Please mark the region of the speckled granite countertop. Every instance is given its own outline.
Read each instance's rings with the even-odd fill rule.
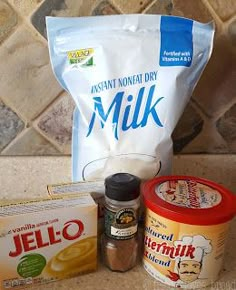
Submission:
[[[46,185],[54,183],[70,181],[71,172],[70,171],[70,157],[0,157],[0,174],[1,198],[16,198],[46,196]],[[35,290],[61,290],[65,289],[76,290],[104,290],[108,289],[116,290],[120,289],[124,290],[133,289],[141,290],[145,289],[149,290],[175,289],[163,285],[156,281],[148,275],[142,267],[141,262],[135,268],[128,272],[124,273],[115,273],[110,271],[99,263],[98,271],[93,273],[49,284],[31,288]],[[235,176],[236,168],[236,155],[182,155],[174,157],[174,174],[185,174],[208,178],[214,181],[222,184],[235,192],[236,190],[236,180]],[[215,284],[203,289],[214,290],[231,290],[236,289],[236,219],[234,219],[231,225],[225,257],[224,266],[219,280]]]

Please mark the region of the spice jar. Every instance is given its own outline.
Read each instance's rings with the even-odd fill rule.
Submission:
[[[102,243],[104,263],[113,271],[117,271],[124,272],[130,269],[136,265],[138,250],[138,212],[140,204],[140,200],[139,196],[140,192],[140,179],[133,175],[126,173],[118,173],[105,178],[105,210],[104,214],[105,226],[105,232],[103,236]]]

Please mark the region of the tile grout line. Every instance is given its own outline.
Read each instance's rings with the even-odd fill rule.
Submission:
[[[230,102],[226,105],[224,105],[224,110],[222,109],[220,109],[216,112],[218,112],[217,116],[213,119],[215,119],[215,123],[217,121],[224,115],[235,105],[236,105],[236,98],[234,97],[233,97],[231,102]]]
[[[17,18],[18,18],[22,19],[20,23],[17,22],[17,24],[13,31],[9,32],[11,33],[0,43],[1,46],[8,39],[19,29],[25,25],[29,30],[31,34],[32,32],[33,37],[41,42],[41,43],[46,44],[46,45],[48,49],[48,44],[46,39],[42,36],[32,24],[30,21],[32,14],[27,17],[23,17],[19,11],[13,6],[8,2],[7,2],[9,6],[13,9],[17,16]],[[42,111],[31,120],[26,119],[17,109],[12,106],[11,102],[8,102],[8,98],[1,98],[2,102],[7,106],[16,114],[17,114],[24,123],[25,124],[25,128],[29,128],[30,124],[32,128],[32,124],[35,119],[39,116],[61,95],[63,91],[63,88],[62,91],[58,94],[55,97],[49,104],[44,107]],[[43,3],[39,3],[35,8],[34,11],[36,11],[42,4]],[[36,31],[37,35],[34,34],[33,31]],[[49,61],[50,63],[50,58]]]
[[[119,12],[121,13],[119,14],[125,14],[125,12],[116,4],[114,0],[109,0],[108,3],[109,3]],[[95,5],[94,8],[96,7]]]
[[[47,104],[37,115],[30,120],[30,124],[32,125],[36,120],[50,108],[66,91],[61,87],[62,90],[56,95],[54,99]]]
[[[60,98],[60,94],[59,94],[50,105],[48,105],[46,109],[40,113],[37,117],[33,119],[31,123],[31,127],[33,128],[42,136],[55,146],[56,146],[57,149],[61,152],[62,152],[62,148],[57,146],[59,146],[59,145],[51,139],[38,128],[37,124],[36,124],[38,120],[40,117],[41,116],[45,113],[46,113],[47,109],[49,109],[49,107]]]
[[[12,110],[13,114],[14,112],[24,124],[24,126],[23,130],[16,135],[7,145],[2,148],[0,152],[0,157],[5,150],[10,147],[11,144],[19,138],[28,130],[27,126],[29,123],[27,119],[22,116],[22,114],[11,105],[9,101],[8,103],[8,98],[4,99],[4,100],[1,98],[2,103],[7,107]],[[2,42],[0,44],[1,46],[15,33],[16,33],[17,30],[25,24],[25,18],[21,15],[17,9],[10,4],[12,3],[7,2],[7,3],[16,14],[17,16],[17,23],[13,30],[8,34],[6,38],[4,38]],[[22,20],[19,23],[18,19]]]
[[[210,116],[203,111],[201,107],[196,101],[195,99],[191,97],[189,103],[190,101],[190,103],[197,112],[200,115],[204,122],[207,121],[205,122],[209,122],[209,121],[211,118],[211,116]]]
[[[234,15],[223,23],[226,25],[228,25],[232,22],[236,21],[236,14],[234,14]]]
[[[202,106],[198,104],[198,103],[195,99],[191,99],[192,103],[194,104],[194,108],[200,113],[203,118],[204,116],[204,120],[212,122],[216,122],[232,107],[235,103],[236,98],[232,98],[232,101],[230,102],[226,105],[224,105],[224,108],[221,108],[219,109],[215,112],[212,115],[207,113],[203,108],[202,110]]]
[[[19,140],[17,139],[19,139],[24,136],[27,132],[28,131],[31,129],[34,129],[39,135],[39,132],[32,126],[28,128],[25,127],[13,140],[12,139],[10,143],[6,145],[7,146],[3,148],[1,152],[0,150],[0,157],[3,156],[9,156],[4,154],[6,153],[5,152]],[[54,147],[59,151],[57,155],[62,154],[64,155],[52,142],[48,142]],[[15,155],[18,156],[26,156],[22,154],[18,154],[20,155]],[[41,133],[40,136],[47,140],[44,136],[43,137]],[[8,155],[10,156],[12,156],[12,155]],[[36,155],[31,155],[34,156]]]
[[[14,6],[10,3],[9,2],[8,0],[7,2],[4,2],[13,10],[17,17],[17,21],[15,26],[8,32],[6,38],[5,36],[1,42],[0,41],[0,46],[12,36],[18,28],[19,27],[24,23],[24,17],[20,14],[18,10],[16,10]],[[20,23],[18,20],[19,18],[21,21]]]
[[[57,143],[52,139],[49,137],[44,133],[42,132],[44,131],[39,130],[35,124],[33,124],[32,127],[36,132],[40,134],[40,136],[41,136],[45,139],[57,149],[61,154],[66,154],[63,151],[63,146],[58,145],[58,143]]]
[[[9,149],[8,148],[13,144],[14,146],[14,143],[18,141],[16,140],[22,137],[20,136],[22,136],[26,133],[25,132],[29,130],[31,128],[24,127],[24,129],[15,136],[15,138],[10,141],[0,152],[0,156],[5,153],[3,152]]]
[[[157,3],[158,0],[155,0],[151,1],[148,5],[147,4],[141,12],[142,14],[146,14],[146,13],[148,10],[149,9],[156,3]]]
[[[221,30],[224,23],[216,12],[212,6],[208,1],[209,0],[201,0],[202,2],[210,13],[214,19],[220,26]]]
[[[234,21],[235,19],[236,21],[236,14],[235,14],[228,19],[224,21],[220,17],[209,2],[207,1],[209,0],[201,0],[205,5],[209,11],[213,16],[215,18],[216,18],[221,27],[222,32],[227,34],[226,29],[229,24],[230,23]]]
[[[10,108],[23,122],[24,124],[24,129],[20,132],[0,151],[0,156],[19,140],[26,132],[32,128],[33,129],[43,138],[45,139],[53,146],[58,150],[60,154],[64,154],[61,147],[56,143],[55,143],[41,132],[42,131],[37,130],[37,128],[34,124],[37,118],[38,118],[63,94],[63,88],[48,105],[47,104],[39,114],[38,114],[31,120],[26,119],[18,110],[14,109],[14,106],[12,106],[11,102],[7,102],[8,98],[6,98],[6,101],[2,100],[3,104]],[[18,10],[14,9],[13,9],[16,14],[21,20],[21,22],[17,24],[13,32],[10,33],[8,37],[4,39],[4,40],[1,44],[6,40],[12,36],[18,29],[24,25],[29,29],[30,33],[32,33],[33,37],[45,45],[48,46],[47,38],[46,40],[32,24],[30,21],[32,14],[27,17],[23,17]],[[36,9],[41,6],[41,2],[35,9]],[[34,33],[35,31],[37,34],[36,36]],[[13,7],[9,4],[11,8]]]
[[[50,109],[55,102],[60,99],[60,97],[67,91],[62,90],[50,104],[38,115],[37,116],[37,117],[33,119],[31,123],[31,127],[33,128],[42,136],[47,140],[54,146],[63,154],[63,149],[64,147],[59,145],[52,139],[46,135],[43,131],[38,128],[37,124],[36,124],[38,120],[46,111]]]
[[[113,0],[108,0],[108,3],[112,6],[113,6],[114,9],[120,14],[124,14],[124,12],[120,9],[121,8],[116,5],[118,4],[115,4]],[[92,9],[90,10],[93,11],[97,5],[94,5]],[[99,3],[101,2],[100,0]]]
[[[30,121],[29,121],[19,112],[18,111],[15,107],[15,106],[10,103],[12,102],[8,102],[8,97],[4,98],[1,97],[1,100],[4,105],[12,110],[21,120],[25,125],[26,128],[29,123],[30,125]]]

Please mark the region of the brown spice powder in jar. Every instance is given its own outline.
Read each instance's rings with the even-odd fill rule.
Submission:
[[[130,269],[135,265],[137,260],[138,246],[138,241],[136,237],[131,239],[127,240],[116,241],[112,240],[110,242],[107,240],[104,252],[104,260],[111,270],[124,272]]]
[[[106,188],[105,195],[105,233],[102,240],[103,254],[104,262],[111,270],[116,271],[124,272],[130,269],[136,265],[138,250],[138,220],[139,198],[140,179],[138,177],[125,173],[118,173],[106,178],[105,183]]]

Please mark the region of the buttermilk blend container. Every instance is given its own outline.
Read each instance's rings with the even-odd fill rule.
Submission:
[[[143,265],[147,272],[159,281],[173,287],[178,287],[190,289],[206,287],[217,280],[222,266],[225,245],[230,222],[233,218],[236,212],[236,198],[230,191],[215,183],[204,179],[187,176],[167,176],[153,179],[144,183],[142,189],[146,211],[144,235],[144,250]]]

